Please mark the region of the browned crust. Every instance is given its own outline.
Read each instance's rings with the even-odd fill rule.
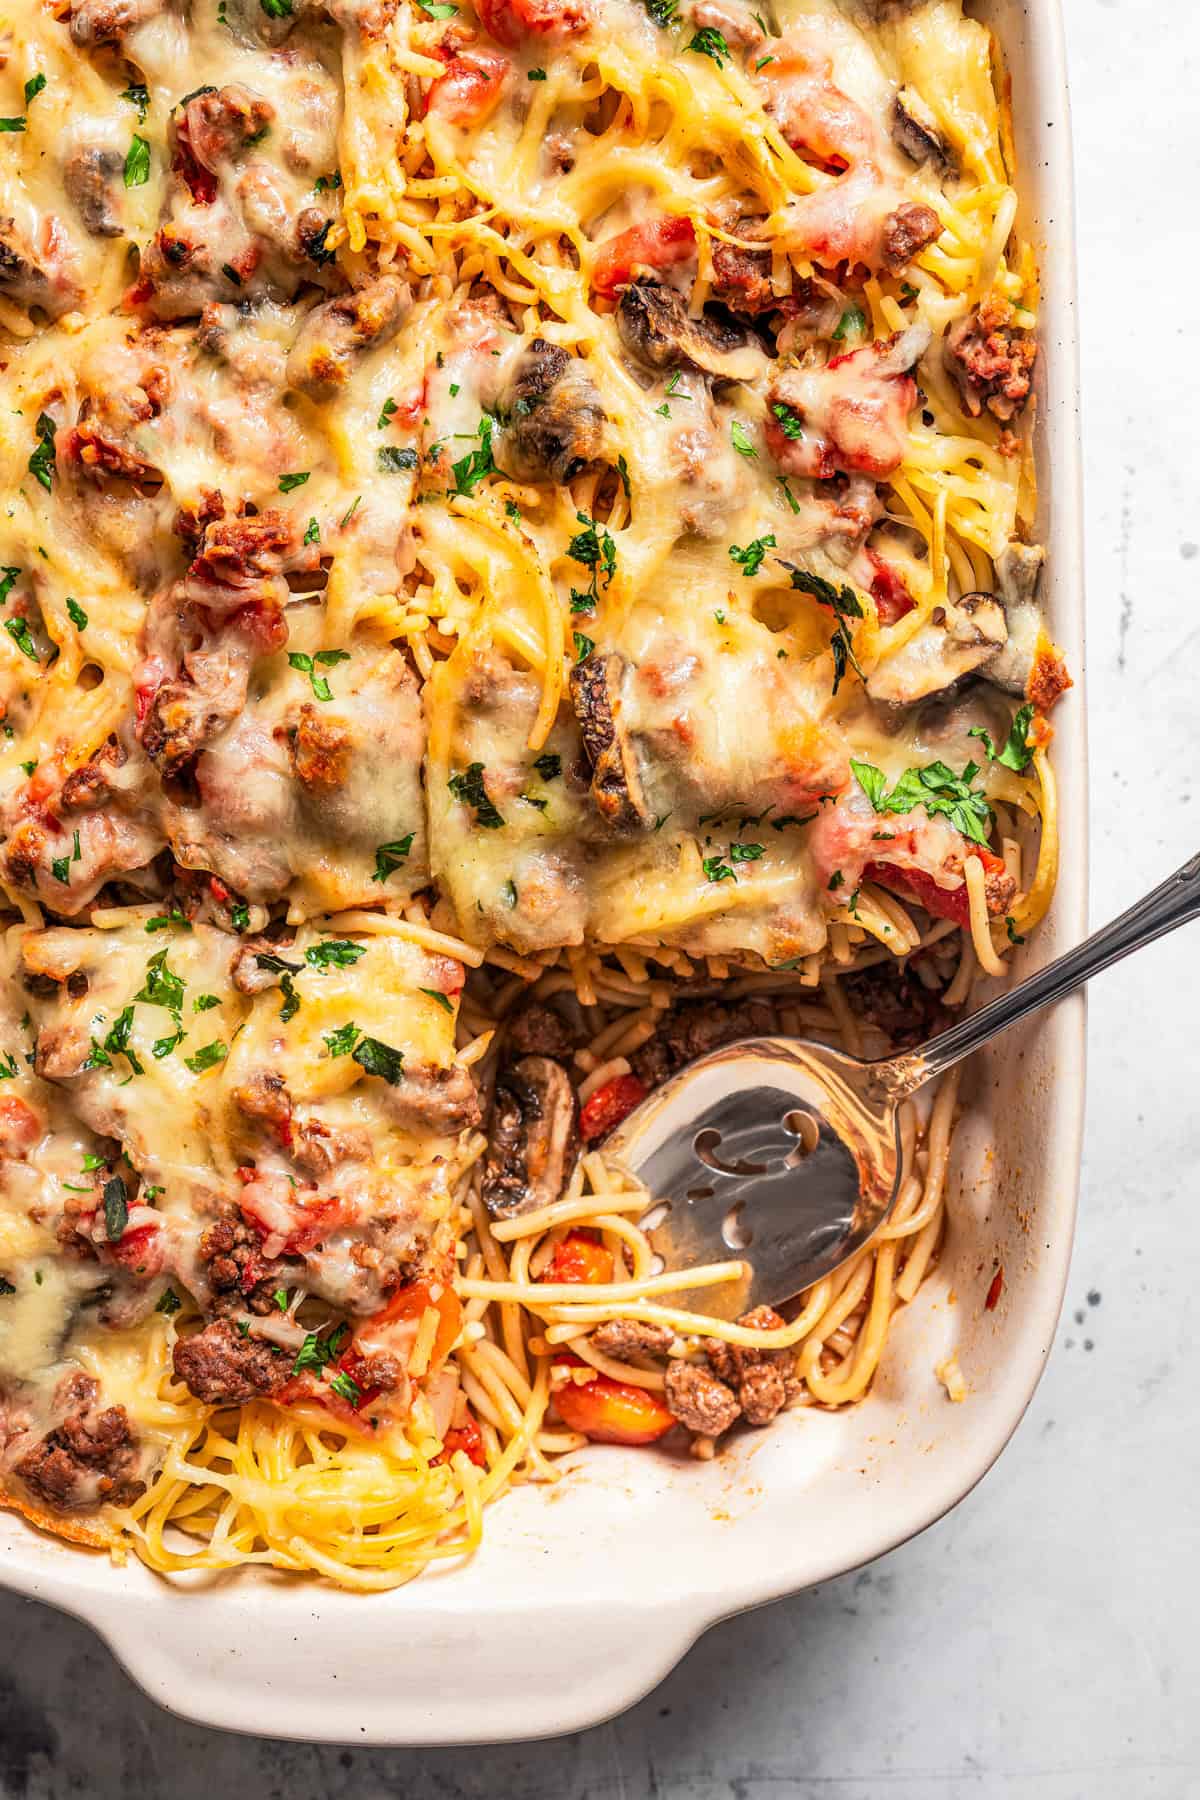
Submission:
[[[49,1510],[9,1488],[0,1485],[0,1510],[8,1510],[18,1514],[33,1526],[55,1537],[77,1545],[99,1550],[110,1550],[120,1541],[121,1533],[112,1525],[105,1524],[96,1518],[85,1520]]]

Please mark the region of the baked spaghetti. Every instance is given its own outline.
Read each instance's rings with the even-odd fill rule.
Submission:
[[[738,1277],[738,1263],[663,1273],[640,1222],[653,1200],[605,1157],[605,1137],[657,1083],[709,1047],[767,1030],[819,1036],[871,1054],[930,1035],[1038,922],[1054,891],[1057,833],[1046,713],[1070,680],[1038,614],[1031,421],[1038,307],[1035,257],[1021,237],[999,48],[957,0],[459,0],[13,0],[0,37],[0,460],[0,890],[0,1408],[5,1501],[51,1531],[171,1570],[262,1562],[364,1589],[389,1587],[478,1543],[486,1503],[595,1440],[713,1454],[728,1433],[859,1400],[940,1245],[957,1085],[906,1111],[900,1205],[864,1252],[787,1309],[718,1322],[679,1297]]]

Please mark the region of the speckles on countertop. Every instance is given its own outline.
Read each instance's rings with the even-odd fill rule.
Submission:
[[[734,1800],[1195,1800],[1200,1794],[1200,1634],[1196,1634],[1200,1436],[1194,1425],[1200,1361],[1194,1302],[1200,1162],[1195,1021],[1200,1014],[1200,943],[1195,926],[1098,980],[1090,1004],[1090,1102],[1079,1239],[1062,1322],[1047,1375],[1015,1440],[973,1496],[919,1539],[869,1568],[713,1630],[656,1693],[615,1723],[553,1743],[484,1750],[374,1751],[240,1739],[173,1720],[139,1694],[85,1628],[13,1596],[0,1596],[0,1792],[2,1800]],[[1197,849],[1185,773],[1200,762],[1198,560],[1200,553],[1200,313],[1189,301],[1200,266],[1192,196],[1200,189],[1200,10],[1189,0],[1065,0],[1076,122],[1086,465],[1094,920],[1109,918]],[[531,1642],[513,1645],[513,1681],[555,1683]],[[470,1694],[463,1694],[463,1737],[470,1735]]]

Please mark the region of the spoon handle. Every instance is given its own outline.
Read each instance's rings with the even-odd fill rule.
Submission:
[[[897,1100],[962,1060],[1016,1022],[1074,992],[1098,972],[1200,915],[1200,855],[1195,856],[1126,912],[1032,976],[957,1023],[924,1048],[874,1065],[880,1087]]]

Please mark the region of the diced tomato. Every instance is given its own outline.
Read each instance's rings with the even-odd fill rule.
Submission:
[[[37,1114],[21,1099],[14,1097],[0,1098],[0,1156],[16,1159],[22,1159],[38,1140],[43,1129]]]
[[[985,1301],[985,1310],[994,1310],[998,1303],[1002,1293],[1004,1284],[1004,1273],[1002,1264],[996,1270],[988,1289]]]
[[[165,1260],[165,1236],[158,1224],[148,1224],[126,1230],[120,1239],[108,1247],[111,1256],[125,1267],[143,1276],[150,1277],[161,1273]]]
[[[690,217],[676,215],[666,215],[646,221],[608,239],[600,247],[593,270],[592,281],[597,293],[613,299],[619,290],[628,284],[637,268],[661,270],[690,260],[695,251],[695,231]]]
[[[648,1092],[646,1085],[635,1075],[627,1074],[615,1077],[594,1092],[585,1104],[581,1112],[580,1131],[585,1143],[607,1135],[629,1115],[645,1098]]]
[[[447,1462],[456,1452],[463,1451],[476,1467],[486,1467],[486,1456],[481,1432],[473,1414],[468,1409],[465,1422],[462,1426],[452,1428],[445,1434],[443,1451],[433,1459],[434,1466]]]
[[[185,116],[177,125],[175,146],[172,162],[172,172],[182,178],[195,204],[207,207],[215,202],[219,186],[216,175],[201,163],[192,146],[188,120]]]
[[[965,880],[953,888],[942,887],[925,871],[910,867],[899,867],[880,862],[868,862],[863,870],[863,878],[917,902],[932,916],[951,920],[962,927],[970,926],[970,910]],[[986,848],[970,843],[968,852],[979,857],[986,875],[1003,875],[1006,867],[1002,859]]]
[[[584,30],[592,18],[592,0],[476,0],[475,9],[481,23],[497,41],[512,46],[518,45],[527,34],[534,33],[544,35],[558,31],[568,34]]]
[[[676,1421],[661,1399],[653,1392],[597,1374],[594,1379],[584,1384],[569,1381],[554,1389],[554,1401],[560,1415],[569,1428],[585,1435],[595,1441],[634,1446],[650,1444],[670,1430]],[[572,1366],[580,1366],[572,1359]]]
[[[498,53],[482,48],[468,48],[448,57],[446,73],[433,82],[426,101],[426,112],[436,114],[459,126],[465,127],[478,125],[492,112],[500,99],[505,78],[511,67],[508,59]]]
[[[868,549],[867,556],[875,572],[869,588],[876,604],[879,621],[884,626],[893,624],[913,609],[915,602],[903,581],[895,570],[872,550]]]
[[[397,1290],[380,1310],[364,1323],[361,1335],[372,1340],[380,1336],[381,1329],[390,1325],[411,1322],[418,1326],[425,1311],[432,1306],[439,1314],[439,1322],[429,1365],[430,1371],[444,1361],[461,1329],[462,1321],[461,1305],[452,1288],[443,1287],[437,1299],[433,1298],[428,1283],[415,1282]]]
[[[557,1283],[605,1284],[613,1280],[613,1257],[591,1232],[573,1231],[557,1244],[552,1258],[543,1277],[546,1282]]]

